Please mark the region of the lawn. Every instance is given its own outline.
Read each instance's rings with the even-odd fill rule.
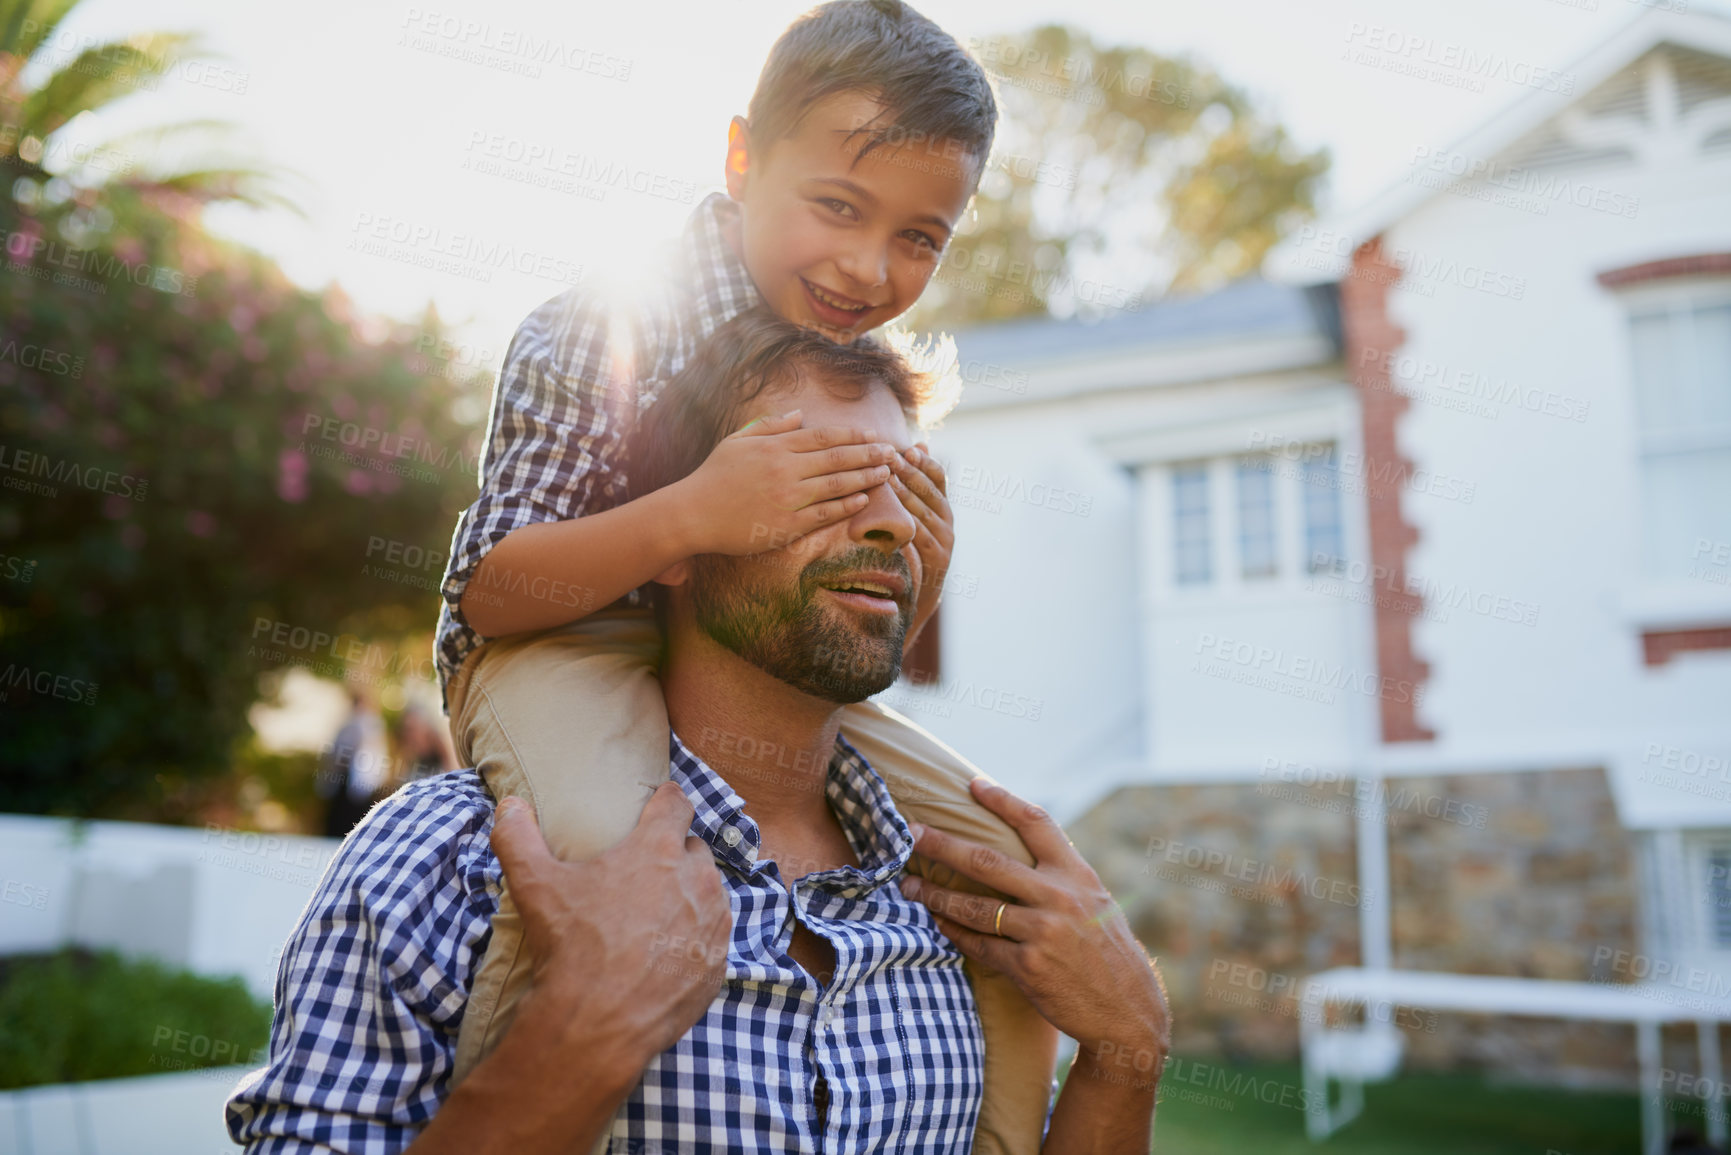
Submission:
[[[1640,1118],[1635,1094],[1584,1093],[1491,1084],[1472,1074],[1409,1074],[1385,1084],[1366,1086],[1364,1114],[1324,1143],[1312,1145],[1304,1136],[1300,1071],[1296,1064],[1233,1067],[1176,1059],[1162,1078],[1154,1151],[1171,1155],[1478,1155],[1628,1155],[1639,1150]]]

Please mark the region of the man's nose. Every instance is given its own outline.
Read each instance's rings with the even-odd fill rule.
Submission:
[[[915,520],[887,481],[865,491],[868,498],[867,505],[851,518],[848,525],[851,540],[889,552],[896,552],[914,540],[917,524]]]

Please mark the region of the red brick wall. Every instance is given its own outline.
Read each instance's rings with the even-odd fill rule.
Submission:
[[[1405,557],[1418,538],[1418,530],[1404,519],[1400,494],[1413,465],[1399,454],[1396,432],[1400,415],[1410,406],[1410,399],[1391,387],[1386,367],[1407,336],[1388,316],[1387,301],[1403,270],[1385,259],[1380,236],[1359,247],[1340,289],[1344,352],[1360,397],[1364,443],[1366,494],[1372,564],[1388,575],[1388,588],[1401,593],[1376,599],[1374,612],[1378,667],[1383,678],[1418,686],[1428,678],[1429,666],[1413,651],[1412,620],[1423,611],[1423,598],[1406,591]],[[1381,735],[1385,742],[1430,741],[1436,735],[1417,718],[1417,694],[1379,697]]]

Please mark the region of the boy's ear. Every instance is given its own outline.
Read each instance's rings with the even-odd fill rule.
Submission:
[[[665,586],[679,586],[687,583],[689,579],[689,559],[683,559],[670,566],[651,580]]]
[[[734,116],[729,126],[725,172],[726,186],[729,196],[736,201],[743,200],[749,163],[751,147],[749,126],[743,117]]]

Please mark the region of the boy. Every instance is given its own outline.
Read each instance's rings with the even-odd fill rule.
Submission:
[[[925,576],[909,639],[931,618],[954,540],[941,468],[917,447],[904,457],[868,431],[803,427],[798,412],[756,422],[724,440],[691,478],[634,499],[625,490],[622,454],[633,421],[715,328],[757,303],[845,344],[902,314],[922,293],[973,192],[991,145],[997,110],[985,73],[946,33],[896,0],[833,0],[794,22],[771,50],[746,116],[729,125],[725,197],[712,196],[695,211],[669,284],[648,301],[618,313],[573,291],[539,308],[513,339],[494,400],[481,494],[456,526],[437,653],[462,763],[480,768],[495,798],[521,794],[534,805],[549,846],[564,859],[587,859],[624,836],[667,771],[668,721],[654,670],[655,633],[636,591],[663,571],[699,553],[747,555],[782,545],[865,506],[868,491],[887,484],[920,524],[915,544]],[[973,801],[965,783],[978,772],[926,733],[865,702],[846,710],[842,731],[881,774],[907,817],[1032,861],[1013,831]],[[1056,1038],[1008,980],[968,964],[986,1042],[986,1092],[975,1140],[979,1151],[1038,1151]],[[505,895],[461,1026],[454,1078],[460,1080],[502,1036],[530,975],[518,915]]]

